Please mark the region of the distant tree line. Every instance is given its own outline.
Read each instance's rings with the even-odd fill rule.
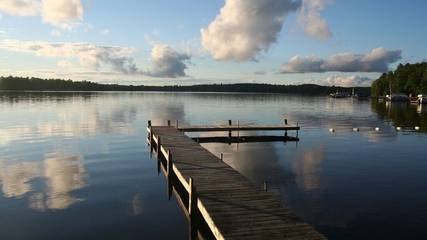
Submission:
[[[132,85],[104,84],[96,83],[88,81],[78,81],[54,79],[26,78],[8,76],[10,77],[0,77],[0,90],[27,91],[163,91],[186,92],[244,92],[267,93],[286,93],[295,94],[318,95],[325,95],[337,91],[350,93],[352,88],[329,86],[322,86],[313,84],[293,85],[256,84],[252,83],[196,85],[188,86],[148,86],[140,85],[136,86]],[[369,95],[370,91],[370,87],[355,87],[355,93],[362,95]]]
[[[395,71],[391,71],[387,73],[383,73],[380,78],[374,81],[372,85],[371,90],[373,96],[384,96],[390,93],[390,88],[392,93],[403,93],[408,95],[410,94],[414,95],[427,93],[427,61],[422,63],[410,64],[400,64]]]

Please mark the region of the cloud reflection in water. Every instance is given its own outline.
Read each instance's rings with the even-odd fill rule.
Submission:
[[[85,170],[82,161],[82,157],[78,156],[69,156],[58,153],[46,155],[45,159],[40,162],[22,162],[2,167],[0,171],[0,180],[4,197],[9,198],[22,198],[29,194],[28,198],[29,202],[29,207],[35,210],[44,211],[47,209],[65,209],[81,199],[71,195],[72,191],[83,188],[86,184],[84,179],[85,175]],[[43,186],[42,189],[37,189],[36,186]]]

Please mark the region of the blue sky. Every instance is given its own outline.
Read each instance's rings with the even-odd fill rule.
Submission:
[[[121,0],[1,0],[0,5],[0,75],[8,75],[67,78],[111,83],[160,85],[173,84],[254,82],[286,84],[316,83],[326,85],[367,85],[383,71],[394,68],[398,63],[425,61],[427,50],[425,42],[427,38],[427,2],[422,0],[405,1],[401,0],[378,1],[366,0],[257,0],[224,0],[207,1],[185,0]],[[200,29],[206,30],[204,36]]]

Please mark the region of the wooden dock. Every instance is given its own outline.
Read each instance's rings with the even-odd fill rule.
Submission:
[[[176,179],[181,185],[187,196],[187,203],[179,203],[187,209],[190,221],[196,215],[201,216],[206,223],[213,237],[218,239],[327,239],[308,224],[301,221],[287,208],[282,205],[280,199],[263,188],[250,183],[245,177],[225,163],[219,158],[208,151],[192,139],[184,134],[185,131],[201,130],[212,131],[212,127],[192,127],[178,128],[171,126],[152,126],[149,121],[148,138],[152,152],[156,152],[158,159],[163,159],[165,163],[165,174],[168,179]],[[216,125],[215,129],[223,129],[228,132],[232,129]],[[252,125],[246,129],[255,130],[256,126]],[[264,125],[263,130],[269,130]],[[195,238],[196,234],[189,236]]]
[[[180,131],[187,132],[216,132],[241,131],[281,131],[300,130],[300,126],[282,125],[256,125],[252,124],[236,125],[231,125],[221,124],[219,125],[214,125],[192,126],[186,126],[178,127],[179,132]]]

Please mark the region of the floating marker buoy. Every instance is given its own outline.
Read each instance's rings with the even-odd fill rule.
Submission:
[[[359,128],[353,128],[354,133],[355,132],[359,132]]]
[[[330,127],[329,132],[335,132],[335,129],[331,128]]]
[[[396,127],[396,129],[397,131],[401,131],[403,129],[400,127]]]
[[[375,130],[375,131],[379,132],[377,131],[380,131],[380,128],[378,127],[376,127]]]
[[[415,129],[417,131],[421,130],[420,129],[420,127],[419,126],[415,126],[414,130]]]

